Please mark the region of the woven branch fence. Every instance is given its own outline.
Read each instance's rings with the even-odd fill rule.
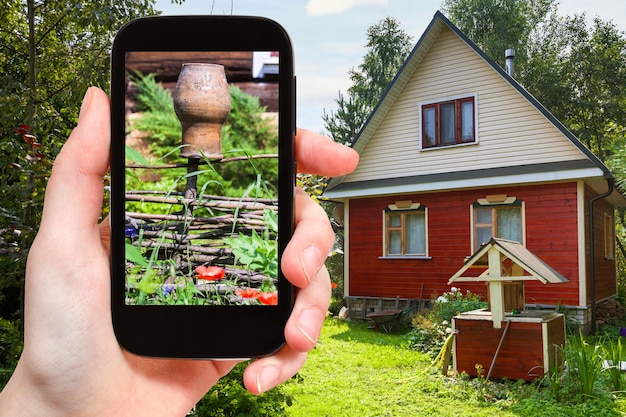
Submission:
[[[189,192],[173,192],[154,190],[128,190],[125,197],[127,205],[126,218],[126,227],[137,232],[130,237],[131,243],[141,249],[146,259],[151,257],[163,261],[157,269],[158,274],[162,275],[165,283],[173,283],[175,275],[192,276],[194,268],[200,265],[214,265],[224,267],[227,277],[236,277],[237,286],[257,288],[269,279],[276,280],[260,273],[248,270],[236,265],[232,250],[224,243],[225,238],[236,237],[240,234],[249,235],[254,231],[261,235],[267,230],[263,215],[267,210],[278,212],[278,201],[274,199],[243,197],[228,197],[216,195],[202,195],[188,199]],[[232,293],[236,287],[214,283],[208,283],[198,280],[196,287],[202,291],[210,289],[223,295]],[[181,168],[187,166],[184,164],[151,167],[151,169]],[[234,162],[243,158],[230,158],[217,162]],[[126,169],[147,168],[143,166],[131,165]],[[276,157],[276,155],[257,155],[261,158]]]

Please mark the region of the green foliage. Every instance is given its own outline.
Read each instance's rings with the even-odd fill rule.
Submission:
[[[450,291],[443,294],[434,301],[430,316],[434,320],[440,322],[450,322],[452,318],[460,313],[479,309],[487,307],[487,303],[481,299],[480,295],[470,292],[469,290],[464,293],[458,288],[452,287]]]
[[[603,356],[608,366],[606,370],[613,392],[620,392],[623,390],[624,380],[623,370],[621,368],[621,363],[624,356],[624,352],[621,341],[620,336],[613,338],[607,338],[603,344]]]
[[[558,402],[562,401],[566,392],[566,386],[565,373],[567,369],[564,348],[561,346],[553,345],[548,352],[549,368],[544,370],[544,375],[541,381],[547,383],[548,387],[548,391],[553,399]]]
[[[602,347],[597,344],[591,344],[583,338],[582,331],[577,338],[570,338],[567,348],[565,351],[566,359],[568,365],[567,374],[570,383],[577,386],[579,392],[583,395],[584,400],[594,397],[594,388],[602,370]]]
[[[412,329],[409,335],[409,340],[411,348],[431,355],[436,356],[443,346],[446,340],[452,331],[451,324],[452,318],[460,313],[479,309],[487,307],[487,303],[481,300],[480,296],[469,291],[463,292],[457,288],[452,287],[451,291],[445,293],[433,300],[431,309],[416,315],[412,320]]]
[[[146,139],[154,141],[153,145],[149,148],[155,156],[162,157],[168,153],[173,148],[180,145],[182,130],[180,122],[175,113],[172,96],[162,85],[155,80],[155,74],[149,74],[145,75],[138,74],[129,76],[131,82],[135,84],[137,88],[137,93],[136,98],[138,105],[138,111],[141,112],[141,116],[130,121],[130,130],[138,130],[148,135]]]
[[[527,58],[527,42],[535,28],[545,18],[555,0],[448,0],[444,0],[442,7],[443,11],[453,23],[457,26],[489,56],[503,67],[505,63],[505,50],[511,48],[515,49],[515,57],[516,67],[521,73],[526,68]]]
[[[231,98],[231,110],[223,130],[223,149],[228,150],[223,154],[226,158],[230,157],[251,155],[260,153],[269,154],[278,154],[278,140],[277,127],[272,119],[265,115],[265,108],[261,106],[258,98],[247,94],[238,88],[230,86]],[[278,169],[275,158],[261,158],[238,163],[223,164],[215,168],[224,180],[224,186],[228,189],[237,189],[239,194],[255,181],[259,173],[263,173],[263,181],[266,187],[270,184],[278,184]],[[276,189],[270,188],[269,192],[276,193]]]
[[[155,74],[137,74],[130,77],[132,82],[137,85],[140,116],[132,119],[129,127],[133,130],[138,130],[147,135],[146,140],[151,142],[150,149],[151,154],[170,163],[183,162],[175,151],[181,144],[181,125],[175,113],[172,96],[156,79]],[[230,86],[231,109],[222,131],[222,146],[225,158],[258,154],[276,154],[278,150],[278,141],[277,128],[265,114],[265,108],[261,106],[258,98],[247,94],[238,88]],[[212,167],[219,176],[218,182],[205,191],[210,194],[224,193],[228,195],[241,195],[253,182],[257,182],[259,173],[263,173],[263,186],[268,195],[276,194],[275,187],[268,185],[277,183],[278,171],[276,160],[272,158],[247,159],[238,163],[218,164]]]
[[[398,21],[388,16],[367,29],[366,54],[361,65],[357,68],[351,68],[348,74],[352,84],[348,89],[347,97],[340,92],[338,97],[335,101],[338,107],[336,112],[331,111],[328,115],[324,110],[323,118],[326,130],[335,141],[344,144],[351,144],[387,88],[411,50],[412,46],[412,39],[405,31],[401,29]]]
[[[626,125],[624,106],[626,99],[626,38],[613,22],[605,22],[596,17],[588,28],[585,13],[566,16],[558,15],[558,4],[553,0],[445,0],[443,10],[458,27],[496,62],[504,67],[504,51],[509,48],[515,48],[516,76],[517,80],[603,161],[608,161],[614,150],[623,148],[625,140],[623,134],[614,134]]]
[[[1,318],[0,319],[0,390],[5,386],[13,372],[23,348],[22,336],[20,323],[17,321],[11,321]]]
[[[277,240],[278,224],[278,218],[276,212],[269,210],[264,210],[264,223],[267,225],[260,236],[254,229],[250,235],[245,235],[240,233],[238,237],[224,239],[225,243],[230,246],[235,257],[236,262],[245,265],[251,270],[260,272],[271,278],[278,278],[278,244]]]
[[[406,350],[407,343],[406,336],[371,331],[366,323],[344,322],[334,319],[327,319],[317,348],[309,353],[309,357],[298,376],[283,386],[284,392],[293,397],[294,401],[288,412],[291,417],[340,415],[344,417],[371,416],[396,416],[413,415],[417,416],[546,417],[618,417],[626,413],[626,398],[608,393],[603,377],[599,379],[594,396],[584,401],[579,393],[563,384],[562,401],[555,401],[548,386],[542,381],[531,382],[477,378],[461,375],[454,378],[443,377],[437,369],[431,367],[432,357],[413,350]],[[320,392],[324,392],[324,401],[320,401]]]
[[[9,0],[4,2],[0,11],[0,123],[0,240],[9,243],[11,260],[2,260],[3,276],[0,283],[0,301],[9,300],[1,303],[0,316],[7,318],[20,309],[21,290],[27,253],[38,228],[42,209],[44,191],[53,161],[76,122],[82,99],[88,86],[95,85],[106,89],[109,81],[109,51],[114,34],[122,24],[136,17],[155,14],[152,0],[127,1],[117,0],[102,1],[88,0],[41,1]]]
[[[287,407],[292,405],[293,398],[285,392],[282,387],[276,387],[261,395],[251,395],[242,384],[243,373],[248,363],[240,363],[229,374],[221,378],[196,406],[189,416],[196,417],[238,417],[242,416],[257,417],[287,416]]]
[[[537,34],[529,42],[529,63],[525,72],[520,75],[520,79],[527,89],[561,121],[592,151],[603,161],[607,161],[615,150],[623,147],[624,137],[620,132],[626,124],[624,105],[626,98],[626,56],[622,53],[626,47],[626,39],[613,22],[605,22],[595,17],[592,27],[588,27],[585,14],[561,17],[555,11],[546,22],[537,28]]]

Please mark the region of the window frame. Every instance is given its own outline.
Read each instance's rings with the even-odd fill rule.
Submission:
[[[421,150],[438,149],[453,146],[476,144],[478,143],[477,117],[477,110],[478,102],[476,94],[472,94],[424,102],[420,103],[420,146]],[[442,115],[441,108],[454,103],[454,141],[448,141],[444,143],[444,138],[442,138]],[[463,117],[463,105],[466,103],[472,103],[472,124],[471,129],[472,133],[472,137],[468,139],[463,139],[463,129],[465,120]],[[434,139],[428,133],[434,131]]]
[[[605,212],[603,218],[604,240],[604,258],[608,260],[615,260],[615,240],[615,230],[614,217],[608,213]]]
[[[524,201],[512,198],[511,201],[490,203],[482,199],[470,205],[470,217],[471,223],[470,227],[471,237],[471,253],[475,253],[481,246],[477,243],[477,216],[476,209],[486,209],[490,208],[492,211],[491,220],[490,224],[492,231],[497,231],[497,215],[494,216],[494,211],[514,208],[518,207],[520,211],[520,230],[521,244],[526,247],[525,205]],[[497,238],[500,236],[494,236]]]
[[[390,205],[382,211],[383,235],[383,243],[381,259],[405,259],[410,258],[429,259],[428,251],[428,209],[418,203],[414,203],[407,207],[400,208],[395,205]],[[407,239],[406,216],[412,214],[422,214],[424,221],[424,234],[423,238],[424,248],[424,253],[407,253],[405,248]],[[390,239],[389,234],[393,231],[400,231],[401,235],[400,239],[401,249],[399,254],[390,254],[389,249]],[[389,226],[390,214],[395,214],[400,215],[400,226]]]

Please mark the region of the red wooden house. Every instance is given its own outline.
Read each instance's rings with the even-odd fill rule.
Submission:
[[[554,308],[558,305],[566,306],[585,328],[591,323],[593,306],[617,294],[614,225],[614,208],[626,206],[626,198],[611,185],[613,177],[609,169],[511,76],[488,57],[441,13],[437,13],[352,144],[361,157],[358,168],[350,175],[331,179],[325,193],[326,198],[342,203],[345,232],[345,296],[350,297],[369,297],[374,302],[364,305],[362,314],[390,307],[384,302],[406,298],[426,298],[451,290],[448,281],[481,246],[493,237],[517,241],[568,280],[564,284],[546,285],[536,281],[525,284],[526,308]],[[488,291],[484,283],[465,282],[455,286],[485,295]]]

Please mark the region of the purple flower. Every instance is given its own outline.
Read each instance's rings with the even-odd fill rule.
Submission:
[[[176,285],[174,284],[164,284],[162,287],[163,293],[165,297],[173,291],[175,291]]]
[[[133,226],[126,226],[125,229],[125,235],[126,237],[131,239],[135,238],[139,236],[138,229]]]

